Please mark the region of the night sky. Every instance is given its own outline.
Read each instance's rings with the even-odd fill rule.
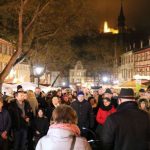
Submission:
[[[124,12],[126,19],[126,25],[131,28],[134,28],[142,30],[149,30],[150,32],[150,0],[123,0],[123,4]],[[117,18],[120,10],[121,0],[91,0],[89,3],[89,10],[90,8],[92,13],[93,11],[93,16],[95,16],[95,18],[99,18],[99,25],[102,26],[104,20],[108,20],[109,23],[111,27],[117,27]]]

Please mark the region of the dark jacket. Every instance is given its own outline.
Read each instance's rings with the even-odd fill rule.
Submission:
[[[103,135],[102,137],[104,150],[149,150],[148,145],[148,144],[150,141],[150,123],[149,116],[146,112],[139,110],[136,102],[130,102],[125,102],[121,104],[118,108],[117,112],[109,116],[106,121],[104,125],[103,131]]]
[[[2,112],[0,112],[0,136],[2,132],[7,131],[8,132],[11,126],[11,119],[9,114],[7,110],[3,109],[2,108]]]
[[[43,118],[36,117],[38,118],[35,118],[34,122],[35,136],[37,135],[36,132],[37,131],[41,132],[40,133],[39,136],[41,137],[47,134],[48,129],[49,127],[49,123],[47,118],[45,117],[41,117]]]
[[[25,120],[25,118],[28,118],[26,117],[31,118],[32,116],[32,110],[28,102],[26,101],[24,101],[24,107],[25,113],[25,117],[22,117],[22,111],[18,106],[15,98],[14,101],[11,102],[8,109],[12,120],[12,129],[14,129],[18,130],[22,128],[27,128],[28,126],[28,124]]]
[[[80,102],[77,100],[71,103],[72,108],[76,111],[78,118],[78,125],[81,130],[83,128],[81,127],[92,128],[94,125],[94,116],[91,105],[90,104],[87,100],[82,100],[84,101]]]
[[[42,97],[42,92],[40,95],[36,95],[36,98],[38,102],[39,108],[43,108],[45,110],[48,106],[47,101],[46,103],[46,98],[44,97]]]

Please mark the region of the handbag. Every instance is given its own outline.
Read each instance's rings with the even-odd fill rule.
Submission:
[[[74,150],[74,148],[76,140],[76,136],[73,136],[73,140],[72,141],[70,150]]]

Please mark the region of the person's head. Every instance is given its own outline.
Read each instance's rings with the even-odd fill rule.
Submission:
[[[28,96],[27,92],[24,92],[24,100],[28,100]]]
[[[150,85],[148,86],[146,91],[149,92],[150,92]]]
[[[106,97],[107,98],[103,98],[103,102],[104,106],[109,106],[111,104],[111,100],[110,99]]]
[[[40,119],[41,118],[44,116],[44,110],[41,108],[40,107],[37,111],[37,115]]]
[[[105,98],[107,98],[111,99],[113,95],[112,91],[108,88],[105,90],[104,97]]]
[[[59,106],[59,98],[55,96],[55,97],[52,98],[52,103],[55,107]]]
[[[88,101],[91,105],[91,106],[95,105],[96,101],[94,97],[90,97],[89,96]]]
[[[100,87],[98,91],[98,94],[101,95],[105,92],[104,91],[102,87]]]
[[[133,89],[129,88],[122,88],[120,92],[118,100],[119,104],[129,101],[135,101],[134,93]]]
[[[36,98],[35,95],[35,94],[32,90],[28,90],[27,92],[28,98]]]
[[[67,102],[69,101],[69,99],[68,95],[64,95],[63,98],[64,101]]]
[[[84,94],[81,90],[79,93],[78,91],[77,98],[80,103],[81,102],[84,100]]]
[[[93,96],[98,96],[98,91],[94,90],[93,92]]]
[[[42,90],[38,87],[35,88],[35,93],[36,95],[40,95],[41,91]]]
[[[0,98],[0,109],[2,109],[3,105],[3,100],[4,99]]]
[[[145,90],[144,89],[140,89],[139,92],[139,96],[141,97],[145,96]]]
[[[115,90],[112,86],[110,89],[113,94],[115,91]]]
[[[73,91],[73,96],[76,97],[77,97],[77,91]]]
[[[23,91],[19,91],[15,93],[15,97],[19,102],[23,102],[24,100],[24,92]]]
[[[17,91],[23,91],[23,87],[20,85],[17,86]]]
[[[139,108],[143,110],[147,109],[147,99],[140,99],[139,102]]]
[[[55,124],[66,123],[73,124],[77,124],[77,115],[75,111],[74,112],[73,108],[67,105],[63,105],[63,104],[61,105],[54,109],[54,110],[52,114],[52,122],[50,123],[57,123]]]
[[[58,91],[57,89],[57,96],[60,97],[61,97],[62,93],[63,92],[59,89]]]

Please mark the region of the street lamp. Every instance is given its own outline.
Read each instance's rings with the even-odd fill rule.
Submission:
[[[35,66],[37,67],[34,67],[34,73],[38,80],[38,88],[39,86],[40,80],[40,76],[43,74],[44,70],[44,68],[39,66]]]
[[[62,82],[62,86],[65,86],[67,84],[64,82]]]
[[[108,78],[109,77],[105,76],[102,78],[103,82],[106,82],[104,83],[108,82]]]

